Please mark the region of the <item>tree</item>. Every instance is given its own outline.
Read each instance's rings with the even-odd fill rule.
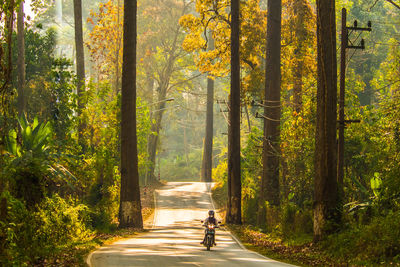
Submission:
[[[215,77],[223,77],[228,75],[230,70],[230,29],[231,27],[229,9],[230,1],[208,1],[200,0],[196,2],[196,11],[200,14],[197,17],[192,14],[185,15],[180,19],[180,23],[184,28],[187,33],[183,45],[184,49],[191,52],[195,52],[195,62],[200,72],[207,73]],[[266,16],[266,12],[259,9],[259,0],[251,0],[249,1],[243,1],[240,6],[240,13],[241,17],[240,26],[240,31],[245,38],[240,38],[240,57],[242,68],[242,97],[246,96],[247,92],[254,93],[260,96],[260,87],[263,81],[262,68],[263,56],[265,44]],[[205,50],[210,38],[205,34],[208,30],[212,32],[212,38],[216,48],[212,50]]]
[[[128,227],[143,228],[143,222],[141,210],[139,183],[137,146],[136,119],[136,51],[137,29],[137,1],[124,0],[124,22],[123,45],[122,89],[121,108],[121,180],[120,203],[120,227]]]
[[[137,78],[138,93],[150,103],[153,110],[151,114],[152,132],[148,137],[148,155],[149,167],[146,173],[146,181],[155,182],[154,170],[162,123],[166,103],[166,99],[171,92],[188,83],[192,78],[186,80],[185,76],[193,63],[192,57],[184,52],[181,45],[184,34],[177,20],[189,10],[190,4],[179,0],[172,0],[164,1],[155,0],[139,5],[139,19],[137,55],[138,55]],[[90,34],[88,45],[92,58],[97,64],[100,78],[105,76],[112,77],[120,72],[116,69],[121,63],[122,48],[119,44],[122,31],[122,23],[118,23],[118,14],[122,12],[122,7],[118,7],[115,2],[109,1],[100,5],[98,13],[91,12],[88,22],[94,26]]]
[[[311,48],[314,44],[315,40],[312,23],[315,23],[312,8],[307,0],[300,0],[298,1],[292,1],[290,10],[293,14],[290,14],[292,19],[289,20],[289,27],[293,29],[293,39],[294,46],[293,59],[293,104],[292,102],[293,108],[298,114],[302,108],[303,78],[309,78],[306,76],[311,74],[310,65],[307,61],[310,53]],[[285,29],[289,31],[291,29]]]
[[[14,18],[15,0],[2,2],[0,5],[0,23],[6,27],[0,27],[0,41],[2,45],[0,45],[0,90],[1,104],[0,108],[1,114],[0,128],[1,136],[0,149],[4,150],[4,142],[9,126],[7,120],[9,113],[9,106],[11,95],[10,87],[12,80],[12,37]],[[3,197],[0,201],[0,220],[4,220],[7,216],[7,199]],[[0,194],[3,192],[5,183],[2,176],[0,179]],[[0,170],[3,169],[5,156],[0,155]],[[3,246],[3,242],[0,243],[1,249]]]
[[[387,2],[391,4],[397,8],[398,9],[400,9],[400,4],[395,2],[396,1],[390,0],[384,0]]]
[[[280,202],[279,173],[280,151],[280,100],[281,90],[280,86],[281,80],[281,72],[280,68],[281,56],[281,21],[282,5],[280,0],[269,0],[268,5],[266,47],[265,97],[264,106],[264,112],[265,116],[264,121],[263,156],[263,173],[261,185],[259,220],[259,225],[264,225],[266,217],[266,200],[270,206],[279,206]]]
[[[203,159],[202,170],[201,175],[202,173],[202,180],[206,182],[212,182],[212,164],[213,130],[213,125],[214,91],[214,81],[211,77],[207,77],[207,99],[206,122],[206,128],[204,144]],[[210,33],[209,42],[209,49],[212,50],[215,48],[213,43],[211,34]]]
[[[142,6],[142,12],[146,15],[143,19],[147,22],[150,28],[141,34],[141,50],[143,54],[142,63],[140,67],[143,67],[147,76],[146,81],[149,87],[147,89],[152,95],[154,80],[157,87],[157,98],[154,99],[156,104],[152,113],[152,118],[154,122],[152,125],[152,133],[149,137],[148,145],[149,167],[146,180],[151,183],[157,180],[154,173],[157,149],[160,137],[160,131],[162,127],[162,121],[166,105],[167,95],[179,85],[182,85],[194,79],[197,75],[186,79],[183,73],[184,70],[190,69],[192,62],[191,58],[185,52],[181,45],[184,35],[177,19],[186,14],[189,10],[190,4],[183,1],[170,0],[168,1],[158,1],[150,6]],[[160,25],[166,25],[161,28]],[[155,19],[157,23],[153,23]]]
[[[312,96],[316,95],[316,79],[316,38],[315,34],[316,16],[308,0],[300,0],[298,1],[284,1],[282,4],[282,23],[281,36],[282,40],[281,57],[281,64],[286,67],[281,69],[281,95],[281,118],[280,131],[281,177],[280,181],[281,201],[288,201],[288,197],[293,188],[297,188],[296,197],[291,199],[298,204],[302,203],[306,199],[310,201],[314,197],[308,193],[312,191],[314,172],[307,165],[312,164],[313,160],[315,132],[313,121],[308,120],[315,116],[315,109],[312,103]]]
[[[82,4],[81,0],[74,0],[74,5],[75,37],[76,56],[77,76],[77,83],[78,105],[78,117],[82,112],[84,106],[82,97],[85,90],[85,73],[84,56],[83,41],[82,18]],[[83,122],[79,122],[79,126],[78,127],[80,144],[82,139],[82,133],[84,126]]]
[[[317,115],[316,126],[315,169],[314,194],[314,238],[316,242],[335,229],[340,219],[340,209],[338,204],[337,166],[336,122],[337,120],[337,75],[336,42],[335,1],[317,0],[317,44],[318,56]]]
[[[226,222],[236,224],[241,224],[241,189],[240,148],[240,114],[241,110],[240,91],[240,57],[239,48],[240,26],[239,12],[240,4],[239,0],[232,0],[231,3],[231,90],[229,100],[229,114],[228,137],[228,204],[226,218]]]
[[[97,13],[91,11],[88,21],[93,27],[93,28],[89,34],[89,39],[86,44],[88,47],[93,61],[96,62],[95,67],[97,70],[99,81],[105,75],[109,80],[114,79],[114,90],[116,95],[120,89],[120,74],[122,51],[122,39],[123,23],[120,17],[123,12],[123,6],[121,6],[119,0],[116,4],[109,0],[108,2],[99,4],[99,12]]]
[[[25,36],[24,17],[24,3],[25,2],[21,1],[18,12],[17,28],[18,34],[17,32],[18,46],[18,64],[17,62],[18,68],[18,102],[17,106],[20,117],[26,110],[26,104],[27,98],[26,100],[25,83],[25,72],[26,74],[25,65],[25,41],[24,34]]]
[[[11,79],[12,69],[12,37],[14,21],[15,0],[0,3],[0,16],[1,22],[5,27],[1,28],[0,40],[2,44],[6,44],[5,47],[0,46],[1,73],[0,80],[1,82],[0,93],[3,98],[1,103],[4,103],[4,97],[7,96],[11,92],[8,92],[12,81]],[[2,107],[2,112],[4,112],[4,107]]]

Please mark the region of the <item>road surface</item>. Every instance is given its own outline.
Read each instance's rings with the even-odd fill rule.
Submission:
[[[233,238],[230,233],[221,229],[217,229],[216,238],[217,246],[208,251],[199,243],[203,238],[204,230],[201,226],[201,221],[207,217],[207,211],[213,208],[207,184],[198,182],[170,182],[161,190],[157,191],[155,216],[153,228],[149,232],[138,235],[134,238],[122,240],[101,248],[90,254],[87,260],[88,264],[93,267],[114,266],[132,266],[167,267],[190,266],[290,266],[290,265],[272,260],[247,250]]]

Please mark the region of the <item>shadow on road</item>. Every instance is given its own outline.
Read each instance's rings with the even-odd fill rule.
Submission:
[[[155,227],[150,231],[132,239],[121,240],[94,252],[89,258],[91,265],[96,267],[111,266],[153,266],[158,267],[197,266],[288,266],[288,265],[271,260],[249,251],[243,250],[228,232],[218,229],[216,235],[217,246],[208,251],[199,243],[203,238],[204,230],[201,226],[201,220],[206,218],[208,210],[212,208],[209,192],[204,183],[168,183],[167,186],[157,192],[157,208],[155,216]]]

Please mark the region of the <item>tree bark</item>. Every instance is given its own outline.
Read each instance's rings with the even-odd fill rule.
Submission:
[[[305,58],[306,48],[307,48],[305,43],[307,36],[308,29],[306,23],[305,24],[307,9],[309,8],[308,4],[306,0],[298,0],[293,2],[293,14],[297,15],[294,22],[295,26],[294,33],[296,41],[296,48],[294,54],[294,64],[293,77],[294,81],[293,92],[293,104],[294,110],[298,113],[302,110],[302,100],[303,82]]]
[[[152,104],[154,100],[154,81],[152,77],[150,72],[147,72],[147,82],[148,96],[150,116],[151,128],[152,133],[155,130],[153,122],[154,117],[153,112],[154,108]],[[150,134],[147,139],[147,148],[148,158],[149,162],[154,162],[155,160],[155,150],[154,153],[154,157],[151,157],[152,150],[154,146],[151,145],[152,139],[154,135]],[[155,173],[154,172],[154,165],[152,169],[151,167],[153,166],[148,166],[145,176],[144,184],[147,185],[150,179],[150,175]]]
[[[117,47],[115,53],[116,60],[115,63],[115,94],[118,95],[119,91],[119,77],[120,73],[119,68],[119,59],[120,41],[119,27],[120,23],[120,0],[118,0],[117,3]]]
[[[208,182],[212,182],[212,160],[213,138],[213,125],[214,91],[214,80],[208,77],[207,82],[207,99],[206,122],[206,128],[204,144],[203,157],[203,162],[201,175],[202,181]],[[210,33],[209,40],[209,50],[213,50],[214,46],[213,39]]]
[[[159,102],[155,109],[152,112],[152,117],[155,121],[155,123],[152,123],[151,130],[154,133],[149,136],[148,143],[148,154],[150,163],[149,170],[147,174],[147,183],[152,183],[156,181],[155,170],[155,163],[157,151],[157,145],[158,143],[164,109],[166,105],[165,99],[166,99],[167,88],[165,87],[158,92],[158,97],[157,101]]]
[[[166,98],[169,85],[172,74],[174,70],[174,66],[176,58],[175,52],[177,48],[177,39],[179,31],[177,31],[173,42],[172,49],[168,57],[167,65],[159,80],[158,95],[158,102],[157,109],[153,110],[153,114],[155,121],[151,129],[154,134],[149,135],[148,151],[150,164],[147,180],[151,183],[157,181],[154,173],[155,165],[155,160],[159,135],[161,128],[162,118],[166,104]]]
[[[121,181],[120,204],[120,211],[119,215],[120,223],[120,227],[128,227],[143,228],[143,222],[141,209],[139,182],[137,144],[136,121],[136,55],[137,33],[137,1],[124,0],[124,24],[123,47],[122,89],[121,104]]]
[[[316,130],[315,166],[314,197],[314,239],[317,241],[336,228],[340,218],[338,203],[336,153],[337,155],[336,133],[337,109],[337,76],[336,41],[335,1],[331,0],[317,0],[317,34],[318,66],[317,113]]]
[[[83,95],[84,90],[85,92],[85,77],[84,54],[83,40],[82,19],[82,4],[81,0],[74,0],[74,10],[75,32],[75,41],[76,55],[77,77],[77,84],[78,106],[78,116],[80,117],[84,108]],[[80,144],[82,145],[83,134],[84,126],[85,128],[83,121],[79,121],[78,130],[79,131],[78,136]]]
[[[263,173],[261,185],[259,212],[259,217],[258,222],[260,226],[265,226],[266,218],[266,201],[270,205],[276,207],[280,205],[279,171],[280,155],[280,100],[281,90],[280,86],[281,80],[280,60],[281,46],[281,0],[268,0],[267,28],[267,34],[266,38],[267,42],[266,51],[266,67],[265,90],[264,113],[266,117],[264,121],[263,156]]]
[[[14,0],[10,0],[8,4],[8,10],[4,10],[4,17],[1,19],[4,26],[0,31],[4,36],[5,42],[0,49],[0,65],[2,66],[0,69],[0,93],[3,97],[3,100],[10,100],[11,95],[10,88],[12,80],[12,66],[13,68],[12,59],[12,38],[14,19],[14,12],[15,4]],[[9,128],[7,118],[9,114],[8,110],[8,106],[11,101],[4,101],[2,109],[2,115],[3,119],[0,125],[0,132],[1,138],[3,141]],[[7,207],[7,200],[5,197],[0,199],[0,221],[6,221],[8,216]],[[2,174],[0,177],[0,197],[7,186],[7,182]],[[0,233],[0,251],[3,251],[6,239],[5,233]],[[5,162],[3,155],[0,155],[0,170],[1,172]],[[0,143],[0,150],[5,145]]]
[[[242,224],[241,215],[241,177],[240,154],[240,72],[240,56],[239,47],[240,25],[239,12],[240,4],[239,0],[231,0],[231,90],[229,98],[229,115],[228,138],[228,202],[226,218],[226,223],[238,224]]]
[[[23,0],[20,4],[18,12],[17,30],[18,56],[17,62],[18,74],[18,90],[17,107],[19,116],[26,112],[26,107],[27,103],[25,85],[25,76],[26,72],[25,63],[25,41],[24,34],[25,36],[24,23],[24,4]]]

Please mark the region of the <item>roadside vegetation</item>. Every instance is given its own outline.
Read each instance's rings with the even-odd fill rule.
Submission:
[[[154,190],[162,185],[162,181],[214,181],[213,197],[230,224],[230,229],[250,248],[270,257],[306,266],[345,265],[400,265],[400,2],[396,0],[292,0],[272,1],[262,0],[232,1],[238,5],[232,22],[231,1],[204,1],[161,0],[137,1],[137,26],[134,12],[130,12],[129,22],[124,16],[124,1],[120,0],[33,0],[29,1],[1,1],[0,9],[0,266],[62,266],[83,265],[87,253],[102,244],[143,231],[141,225],[151,223],[154,206]],[[340,10],[347,7],[348,25],[366,25],[371,20],[372,32],[349,33],[350,40],[358,46],[362,37],[365,50],[347,50],[345,120],[337,122],[338,90],[336,54],[341,48],[338,41],[328,43],[326,36],[339,40]],[[136,51],[123,63],[124,29],[125,25],[134,26],[138,33],[129,35],[131,43],[137,43]],[[344,126],[343,180],[337,174],[337,128]],[[232,136],[229,120],[232,110],[236,111],[233,128],[241,135],[234,143],[237,164],[228,168],[232,153],[227,136]],[[321,16],[316,6],[326,2],[336,7],[336,16]],[[231,77],[235,80],[237,106],[230,105]],[[318,18],[327,19],[330,31],[322,32]],[[321,87],[322,75],[335,76],[329,84]],[[124,214],[124,207],[137,207],[134,217]],[[329,55],[332,63],[323,73],[319,69]],[[267,24],[277,31],[279,38],[267,34]],[[328,46],[332,53],[319,54],[317,47]],[[330,87],[329,109],[322,94]],[[240,29],[240,38],[232,38],[233,29]],[[233,39],[238,45],[236,52],[230,52]],[[280,22],[267,14],[281,15]],[[135,97],[126,101],[126,91]],[[129,147],[133,152],[120,156]],[[122,77],[131,78],[130,82],[123,82]],[[232,68],[232,58],[238,62]]]
[[[0,150],[0,266],[85,266],[85,258],[90,251],[104,243],[137,233],[140,229],[118,229],[118,222],[120,185],[120,102],[121,96],[120,89],[113,84],[114,76],[112,72],[102,73],[101,79],[86,79],[84,94],[79,97],[85,108],[80,110],[77,104],[77,78],[74,65],[65,38],[70,29],[63,29],[50,22],[57,19],[53,1],[33,1],[32,6],[37,9],[35,18],[27,18],[33,14],[25,15],[25,92],[26,102],[23,112],[17,112],[22,100],[14,96],[20,93],[18,83],[20,78],[17,66],[19,56],[17,32],[12,32],[9,44],[3,36],[8,33],[7,28],[2,29],[2,52],[10,49],[12,61],[9,80],[4,76],[0,77],[1,84],[9,83],[2,92],[0,124],[1,137]],[[162,184],[155,182],[144,186],[145,174],[149,164],[147,157],[147,138],[151,131],[151,120],[149,116],[149,101],[139,96],[136,104],[141,107],[138,111],[137,127],[138,131],[138,153],[141,182],[142,215],[147,227],[152,225],[152,214],[154,210],[154,189]],[[1,4],[1,19],[10,15],[11,2],[7,1]],[[65,19],[73,18],[71,11],[73,7],[72,2],[64,8]],[[91,8],[98,10],[99,2],[93,1]],[[2,68],[7,65],[7,59],[2,55]],[[14,4],[15,16],[20,1]],[[93,59],[87,54],[88,61]],[[87,17],[90,10],[85,10]]]

